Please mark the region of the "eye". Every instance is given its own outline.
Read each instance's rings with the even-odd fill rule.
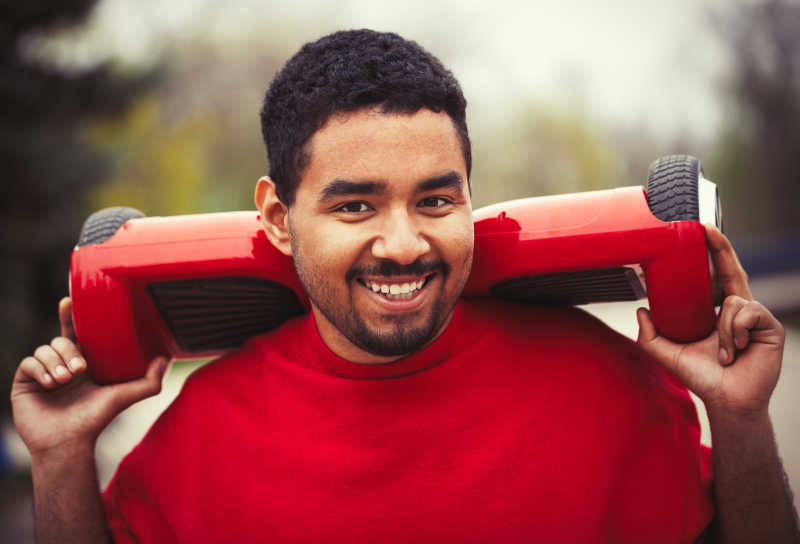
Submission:
[[[428,197],[419,202],[418,206],[423,207],[436,208],[440,208],[447,205],[451,203],[448,199],[441,197]]]
[[[356,213],[362,213],[370,211],[372,209],[367,203],[358,201],[348,202],[338,207],[333,211],[338,212],[342,212],[351,214]]]

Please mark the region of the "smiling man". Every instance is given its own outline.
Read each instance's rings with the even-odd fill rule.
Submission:
[[[658,335],[646,310],[639,311],[639,346],[579,310],[459,299],[471,267],[473,240],[470,192],[471,154],[462,93],[453,76],[428,52],[396,35],[363,30],[336,33],[304,46],[275,77],[265,99],[261,117],[271,173],[258,181],[255,199],[268,240],[293,259],[313,311],[247,343],[241,350],[194,373],[172,405],[122,463],[101,500],[92,456],[97,434],[125,407],[158,391],[167,361],[154,359],[144,379],[103,387],[90,382],[72,330],[68,298],[59,307],[63,334],[20,363],[12,393],[15,422],[32,455],[37,534],[44,542],[245,542],[689,542],[715,539],[721,542],[792,542],[797,536],[793,510],[776,451],[767,407],[780,370],[784,332],[773,316],[750,296],[746,276],[725,237],[709,228],[709,246],[727,296],[714,334],[694,344],[676,345]],[[687,386],[707,404],[714,443],[713,454],[699,444],[699,426]]]

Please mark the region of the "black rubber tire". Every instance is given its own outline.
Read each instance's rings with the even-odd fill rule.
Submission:
[[[699,159],[689,155],[670,155],[658,159],[651,164],[649,169],[647,187],[647,203],[652,213],[659,219],[663,221],[679,221],[690,220],[699,221],[699,201],[698,197],[699,183],[699,178],[702,173],[702,169]]]
[[[123,207],[110,207],[98,211],[90,215],[83,224],[76,248],[92,245],[97,245],[103,243],[114,235],[120,227],[130,219],[134,218],[145,217],[145,214],[138,210],[133,208]]]

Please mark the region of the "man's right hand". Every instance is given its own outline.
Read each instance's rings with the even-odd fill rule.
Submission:
[[[158,393],[168,364],[167,357],[158,357],[151,361],[143,378],[124,383],[102,386],[95,384],[87,374],[87,364],[78,347],[73,325],[71,298],[65,298],[60,301],[58,310],[62,335],[53,339],[50,344],[38,347],[32,355],[22,360],[15,375],[11,392],[12,407],[16,428],[33,457],[64,448],[93,451],[95,441],[104,428],[122,411],[133,403]]]

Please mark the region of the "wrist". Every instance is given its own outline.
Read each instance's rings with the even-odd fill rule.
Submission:
[[[53,446],[30,450],[32,467],[41,466],[51,466],[55,464],[66,463],[74,463],[78,460],[85,458],[94,459],[94,455],[96,440],[95,438],[81,438],[63,442]]]
[[[712,437],[713,435],[713,430],[733,429],[737,429],[741,432],[747,433],[760,428],[771,428],[772,424],[767,407],[760,409],[736,409],[723,404],[716,404],[706,403],[705,405],[709,423],[712,428]]]

